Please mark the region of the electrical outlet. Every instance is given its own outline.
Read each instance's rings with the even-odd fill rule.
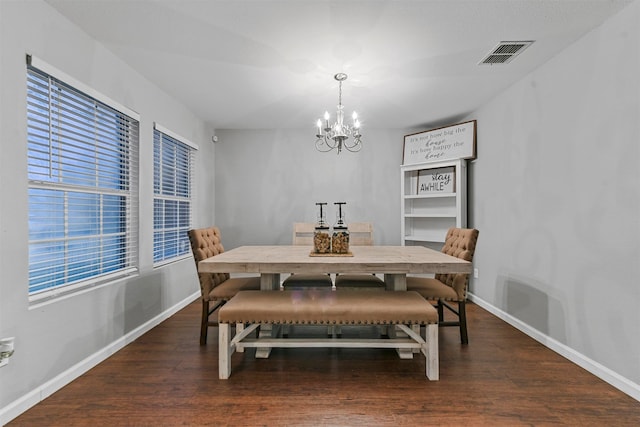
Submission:
[[[15,337],[6,338],[0,339],[0,367],[7,365],[9,361],[9,358],[13,355],[14,351],[14,343]]]
[[[478,268],[474,268],[473,274],[475,279],[477,279],[479,276],[479,272]]]

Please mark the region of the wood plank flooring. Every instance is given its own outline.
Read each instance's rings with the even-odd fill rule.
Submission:
[[[7,426],[201,426],[422,426],[429,425],[474,426],[569,425],[592,426],[640,426],[640,403],[560,356],[473,304],[468,304],[470,345],[461,346],[457,328],[440,328],[440,382],[429,382],[425,376],[424,356],[401,361],[392,349],[273,349],[270,359],[254,359],[254,350],[233,354],[231,379],[219,381],[217,362],[217,328],[210,328],[208,345],[199,346],[200,302],[195,302],[53,395],[10,422]],[[344,334],[366,335],[372,332],[372,327],[344,328]]]

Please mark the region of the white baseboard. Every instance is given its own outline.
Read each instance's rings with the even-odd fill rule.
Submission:
[[[81,361],[60,374],[21,397],[0,410],[0,425],[4,425],[49,396],[85,373],[89,370],[94,367],[168,318],[200,297],[200,290],[179,302],[162,313],[151,319],[112,343]]]
[[[554,339],[487,302],[472,294],[468,294],[469,300],[491,313],[542,344],[606,382],[640,402],[640,385],[626,378],[597,362],[591,359],[562,343]]]

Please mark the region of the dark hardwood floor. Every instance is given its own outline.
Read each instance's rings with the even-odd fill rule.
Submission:
[[[270,359],[254,359],[254,350],[233,354],[231,379],[219,381],[217,362],[217,328],[210,328],[208,345],[199,346],[200,303],[196,301],[104,362],[12,421],[7,426],[174,426],[178,425],[257,426],[352,426],[497,425],[514,426],[525,425],[640,426],[640,403],[570,362],[473,304],[468,305],[470,345],[461,346],[457,328],[440,328],[440,382],[426,380],[424,356],[400,361],[394,350],[348,349],[273,349]],[[363,335],[371,332],[371,328],[358,327],[343,333]]]

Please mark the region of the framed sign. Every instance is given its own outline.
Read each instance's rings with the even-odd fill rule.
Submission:
[[[418,174],[416,195],[421,195],[437,193],[455,193],[455,171],[454,167],[446,167],[444,168],[440,168],[420,170]]]
[[[444,127],[409,135],[404,137],[403,165],[408,165],[432,162],[437,162],[460,159],[476,159],[476,120],[471,121]]]

